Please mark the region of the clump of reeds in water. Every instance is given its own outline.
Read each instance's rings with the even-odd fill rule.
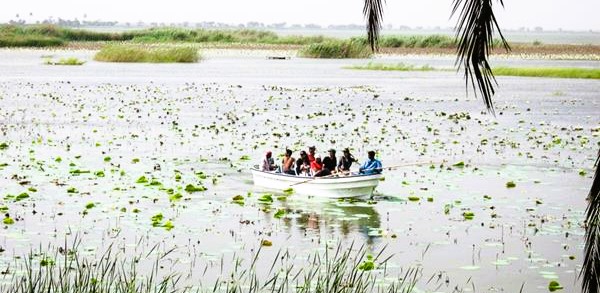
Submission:
[[[76,245],[71,248],[61,248],[51,257],[44,253],[33,253],[22,259],[16,258],[16,263],[3,271],[3,278],[12,278],[4,286],[0,286],[0,292],[9,293],[50,292],[72,293],[79,292],[114,293],[126,293],[227,292],[337,292],[341,293],[360,292],[411,292],[420,276],[420,269],[410,269],[404,272],[396,279],[390,280],[385,266],[390,257],[381,260],[383,249],[375,256],[368,254],[363,246],[357,250],[352,247],[344,248],[340,245],[335,248],[327,247],[324,252],[316,252],[299,261],[287,251],[280,250],[272,261],[267,261],[268,265],[259,265],[260,249],[247,261],[236,256],[231,272],[221,270],[216,273],[216,281],[208,283],[189,277],[182,279],[183,274],[169,271],[171,266],[162,264],[163,259],[174,250],[158,253],[150,268],[139,267],[147,257],[157,250],[155,245],[149,253],[127,258],[120,250],[110,247],[97,259],[91,259],[80,254]],[[24,274],[14,274],[14,270],[22,270]],[[189,271],[203,271],[198,268]],[[207,274],[205,267],[203,277]]]
[[[331,58],[335,59],[350,58],[368,58],[372,56],[372,52],[367,45],[360,42],[350,41],[325,41],[327,42],[312,44],[306,46],[300,50],[299,55],[303,57],[314,58]]]
[[[44,63],[47,65],[82,65],[86,62],[74,57],[70,57],[68,58],[62,58],[57,61],[53,61],[52,59],[46,59]]]
[[[201,58],[196,48],[189,46],[147,46],[125,45],[107,45],[100,50],[94,57],[94,60],[106,62],[131,62],[154,63],[191,63],[196,62]]]
[[[358,65],[347,67],[351,69],[366,70],[371,70],[392,71],[432,71],[436,69],[428,65],[418,66],[402,63],[390,64],[369,62],[365,65]]]

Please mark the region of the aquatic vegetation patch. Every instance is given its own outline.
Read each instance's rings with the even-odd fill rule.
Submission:
[[[196,186],[192,184],[187,184],[184,190],[189,193],[200,192],[205,191],[208,189],[202,185]]]
[[[386,35],[380,37],[378,46],[390,48],[456,48],[457,43],[456,38],[444,35]],[[363,44],[367,45],[368,41],[366,37],[353,37],[352,40]]]
[[[500,76],[512,76],[535,77],[567,78],[590,79],[600,79],[600,69],[578,68],[560,68],[540,67],[536,68],[506,67],[497,67],[493,68],[493,74]]]
[[[51,60],[53,59],[48,59],[44,61],[44,64],[49,65],[82,65],[86,62],[75,57],[70,57],[68,58],[62,58],[57,61]]]
[[[154,46],[113,45],[106,45],[93,57],[95,61],[110,62],[141,63],[193,63],[200,60],[200,56],[196,48],[189,46],[162,46],[158,47]]]
[[[391,64],[381,63],[370,62],[365,65],[356,65],[345,67],[343,67],[348,69],[365,70],[369,70],[390,71],[432,71],[436,69],[428,65],[418,66],[402,63]]]
[[[307,45],[298,52],[299,56],[309,58],[343,59],[348,58],[368,58],[372,56],[372,53],[367,45],[351,41],[331,41],[327,42]]]
[[[550,292],[554,292],[558,290],[562,290],[563,288],[557,281],[553,280],[549,282],[548,289]]]

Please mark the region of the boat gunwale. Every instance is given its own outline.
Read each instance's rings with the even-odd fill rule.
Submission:
[[[339,177],[341,176],[319,177],[306,177],[294,175],[283,173],[276,173],[264,171],[255,168],[251,168],[251,171],[256,172],[263,174],[282,177],[298,179],[303,179],[308,182],[311,182],[325,180],[334,180],[349,179],[353,179],[364,178],[364,181],[374,180],[378,180],[384,176],[381,174],[370,174],[372,175],[359,174],[347,176]]]

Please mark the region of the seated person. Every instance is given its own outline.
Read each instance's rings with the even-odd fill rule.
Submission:
[[[337,160],[335,154],[336,153],[335,149],[331,149],[327,152],[329,153],[328,156],[323,159],[323,160],[324,169],[326,169],[331,173],[335,173],[337,164]]]
[[[282,161],[282,169],[283,173],[291,175],[296,175],[296,173],[294,169],[294,164],[295,160],[292,156],[292,152],[290,149],[286,149],[286,152],[284,157]]]
[[[345,148],[343,151],[343,155],[340,159],[337,168],[338,168],[338,172],[349,172],[352,164],[357,161],[353,155],[350,152],[349,148]]]
[[[315,161],[311,162],[311,170],[313,174],[314,177],[320,177],[327,176],[331,174],[329,170],[325,169],[321,160],[321,157],[319,156],[318,155],[315,159]]]
[[[296,174],[300,176],[300,175],[309,176],[310,170],[311,170],[310,163],[307,153],[305,151],[301,151],[300,154],[300,158],[296,160]]]
[[[379,160],[375,159],[375,152],[373,151],[369,151],[368,154],[368,160],[359,168],[359,172],[360,174],[369,175],[380,174],[382,171],[382,164]]]
[[[272,152],[268,150],[265,156],[262,161],[261,166],[261,171],[265,171],[268,172],[275,171],[277,168],[277,164],[276,166],[274,160],[272,157]]]
[[[314,160],[315,162],[315,157],[316,147],[314,146],[310,146],[309,148],[308,159],[310,163],[311,161],[311,164]]]

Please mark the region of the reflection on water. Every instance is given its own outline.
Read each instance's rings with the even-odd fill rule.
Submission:
[[[296,227],[305,233],[309,232],[318,234],[322,232],[322,229],[335,228],[337,232],[343,236],[347,236],[351,233],[356,231],[363,235],[368,244],[372,244],[374,239],[380,236],[381,221],[379,214],[371,203],[365,201],[347,200],[333,200],[323,201],[318,199],[314,202],[299,200],[289,201],[282,205],[297,215],[295,221]]]

